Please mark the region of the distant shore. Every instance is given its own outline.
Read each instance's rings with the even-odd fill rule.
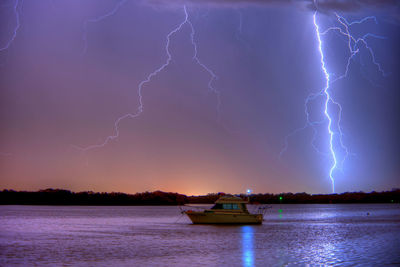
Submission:
[[[212,193],[200,196],[188,196],[176,193],[158,191],[138,193],[134,194],[97,192],[88,191],[82,192],[72,192],[68,190],[60,189],[46,189],[33,192],[25,191],[4,190],[0,192],[0,205],[82,205],[105,206],[123,206],[146,205],[173,205],[196,204],[210,204],[215,202],[219,197],[221,193]],[[338,194],[309,194],[305,193],[257,194],[249,195],[250,203],[255,204],[323,204],[354,203],[400,203],[400,189],[393,189],[392,191],[376,192],[371,192],[367,193],[361,192],[349,192]],[[246,195],[238,195],[244,198],[249,197]]]

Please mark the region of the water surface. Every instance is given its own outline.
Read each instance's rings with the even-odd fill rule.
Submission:
[[[279,266],[329,265],[348,266],[400,266],[400,204],[352,204],[332,205],[272,205],[272,209],[268,210],[263,225],[247,226],[192,225],[186,216],[181,216],[178,207],[100,207],[76,206],[0,206],[0,265],[40,266],[53,265],[95,266],[123,265],[134,266]]]

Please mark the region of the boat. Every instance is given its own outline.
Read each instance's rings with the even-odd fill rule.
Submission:
[[[242,198],[234,196],[229,196],[225,195],[220,197],[215,203],[211,209],[207,209],[203,211],[199,211],[187,210],[182,212],[187,215],[193,224],[262,224],[263,218],[263,214],[261,213],[253,214],[248,211],[246,204],[248,204],[248,201],[242,199]]]

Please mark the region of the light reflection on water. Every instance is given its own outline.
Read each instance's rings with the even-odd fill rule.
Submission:
[[[254,266],[254,261],[253,240],[253,227],[251,226],[242,226],[242,262],[244,267],[247,267]]]
[[[192,225],[187,217],[181,217],[178,207],[104,207],[0,206],[0,266],[60,266],[64,265],[77,266],[227,266],[349,266],[395,266],[400,264],[400,205],[396,204],[348,205],[275,205],[266,215],[262,225],[236,226]]]

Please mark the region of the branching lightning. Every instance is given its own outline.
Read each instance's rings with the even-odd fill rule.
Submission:
[[[18,10],[18,5],[19,7],[20,0],[15,0],[14,6],[13,7],[13,11],[15,15],[16,23],[13,33],[11,37],[4,46],[0,48],[0,51],[3,51],[8,49],[11,45],[15,39],[17,35],[17,33],[20,27],[20,18]],[[22,1],[24,0],[21,0],[21,4],[22,6]]]
[[[195,31],[193,25],[189,19],[188,18],[186,7],[184,7],[185,12],[186,16],[186,21],[189,25],[191,30],[190,38],[191,36],[191,42],[194,48],[194,51],[193,60],[203,68],[210,75],[210,79],[208,83],[209,92],[210,91],[216,95],[217,99],[217,110],[218,122],[221,118],[220,109],[221,108],[221,104],[220,91],[216,89],[213,85],[213,82],[218,79],[218,78],[213,71],[201,62],[197,56],[198,51],[197,49],[197,45],[194,39]]]
[[[320,31],[320,27],[317,21],[317,11],[313,16],[313,22],[318,43],[318,49],[320,57],[321,69],[325,78],[325,84],[322,90],[317,93],[310,94],[306,99],[304,104],[306,119],[305,125],[286,136],[284,147],[280,153],[280,157],[288,150],[289,142],[289,138],[310,127],[314,130],[313,138],[311,143],[313,148],[320,154],[331,157],[331,163],[329,171],[329,177],[332,187],[332,192],[335,192],[335,185],[334,172],[341,169],[346,158],[351,154],[349,150],[343,143],[343,131],[341,126],[342,110],[342,106],[336,101],[332,97],[330,93],[331,85],[337,81],[348,77],[350,66],[351,63],[362,47],[366,49],[370,55],[372,63],[376,66],[377,70],[384,76],[388,75],[376,60],[375,55],[372,48],[368,45],[367,38],[385,39],[385,37],[380,36],[370,33],[358,38],[354,37],[350,32],[350,26],[357,24],[361,24],[371,20],[377,23],[376,18],[372,16],[366,17],[362,19],[350,22],[336,13],[335,15],[339,26],[331,27],[322,32]],[[336,32],[345,37],[346,39],[349,56],[346,61],[344,72],[340,75],[336,75],[328,72],[326,60],[323,50],[323,42],[321,37],[330,32]],[[327,122],[327,126],[329,153],[321,151],[315,143],[317,132],[316,126]],[[319,97],[323,97],[324,101],[323,108],[324,119],[317,121],[310,120],[309,103]],[[344,154],[339,161],[338,148]],[[338,116],[335,123],[334,119],[334,115]]]
[[[82,38],[84,45],[82,53],[85,54],[86,54],[88,47],[87,35],[88,33],[88,24],[92,23],[96,23],[101,21],[115,14],[119,9],[119,8],[125,4],[127,0],[122,0],[118,2],[114,8],[105,14],[102,15],[95,18],[85,20],[83,24],[83,33]]]
[[[191,31],[190,35],[190,39],[194,49],[193,60],[199,65],[210,75],[210,79],[208,83],[208,89],[216,95],[218,103],[217,106],[218,118],[220,118],[220,107],[221,103],[220,98],[220,92],[213,86],[213,82],[218,78],[213,71],[200,61],[197,55],[198,53],[197,45],[195,41],[195,31],[193,25],[189,19],[188,11],[185,5],[183,8],[185,17],[183,21],[175,28],[167,34],[166,39],[165,51],[166,51],[167,58],[164,64],[163,64],[152,72],[143,80],[139,84],[137,89],[139,105],[135,113],[129,113],[122,116],[117,119],[114,124],[114,134],[107,137],[102,143],[89,146],[85,147],[81,147],[75,146],[74,147],[84,152],[97,148],[103,147],[113,140],[119,137],[120,132],[119,127],[120,123],[124,120],[129,118],[133,119],[139,116],[143,113],[144,107],[142,92],[144,86],[152,80],[159,73],[167,68],[172,60],[172,56],[170,52],[170,41],[172,36],[178,32],[183,28],[185,24],[189,25]],[[113,11],[101,17],[102,19],[115,13],[117,10],[125,1],[121,1],[119,5],[115,7]]]

